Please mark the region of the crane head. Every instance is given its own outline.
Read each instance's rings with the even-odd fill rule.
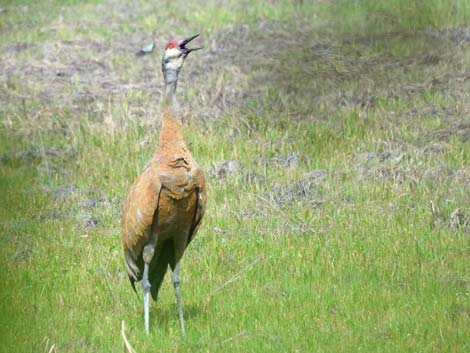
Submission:
[[[183,64],[186,58],[190,52],[202,49],[202,47],[191,48],[187,48],[186,45],[191,41],[199,36],[199,34],[180,40],[172,39],[174,40],[169,41],[165,48],[162,61],[162,69],[164,73],[168,71],[179,71]]]

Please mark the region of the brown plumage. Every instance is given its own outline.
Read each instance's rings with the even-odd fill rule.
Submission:
[[[170,41],[166,48],[162,65],[166,87],[165,109],[163,114],[162,123],[158,146],[150,162],[131,187],[124,205],[122,217],[122,239],[126,269],[132,285],[135,290],[135,282],[142,280],[144,296],[145,325],[148,332],[148,294],[150,290],[155,301],[163,279],[169,265],[173,271],[173,276],[181,328],[184,337],[185,333],[179,287],[179,263],[185,250],[195,235],[204,215],[206,200],[206,186],[204,174],[189,152],[183,134],[183,125],[178,110],[175,94],[179,70],[188,54],[195,49],[189,49],[184,46],[196,36],[180,41]]]

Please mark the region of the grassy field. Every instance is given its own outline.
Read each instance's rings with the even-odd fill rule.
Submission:
[[[0,2],[0,269],[0,352],[125,352],[120,325],[125,321],[127,338],[137,352],[469,352],[470,346],[470,6],[467,1],[305,1],[135,1],[110,0]],[[190,55],[182,71],[177,94],[188,120],[184,131],[194,157],[206,172],[209,187],[207,212],[201,229],[182,260],[181,276],[188,340],[181,339],[171,279],[166,278],[158,303],[151,303],[151,334],[145,335],[141,297],[134,294],[125,275],[120,242],[120,211],[128,188],[153,153],[158,136],[161,112],[162,78],[160,70],[161,48],[170,38],[199,33],[205,50]],[[155,39],[158,52],[136,58],[134,52]]]

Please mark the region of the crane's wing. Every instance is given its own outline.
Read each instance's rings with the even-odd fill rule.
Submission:
[[[148,240],[153,219],[158,206],[160,194],[162,187],[159,178],[155,173],[150,166],[147,166],[132,186],[125,201],[122,214],[121,224],[122,240],[124,251],[126,269],[132,285],[141,277],[140,270],[143,266],[141,255],[143,247]]]
[[[204,175],[201,169],[199,176],[198,174],[196,177],[196,183],[198,192],[196,209],[189,236],[188,242],[188,246],[196,234],[200,225],[205,212],[206,204],[206,184]]]

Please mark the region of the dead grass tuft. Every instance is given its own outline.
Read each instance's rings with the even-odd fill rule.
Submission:
[[[182,75],[181,99],[193,116],[212,122],[224,115],[239,115],[251,111],[250,102],[258,102],[275,120],[280,112],[288,112],[290,119],[303,119],[313,116],[327,116],[341,109],[381,110],[383,100],[412,101],[425,94],[443,94],[455,101],[454,108],[444,106],[412,105],[404,116],[386,112],[391,120],[434,114],[451,121],[461,122],[470,113],[468,61],[467,28],[461,27],[444,31],[426,31],[415,34],[396,33],[366,37],[325,33],[308,27],[304,24],[288,25],[278,23],[262,22],[254,26],[240,25],[230,26],[210,36],[203,36],[206,51],[191,58]],[[101,123],[111,116],[117,128],[125,125],[125,119],[139,119],[143,125],[155,125],[158,120],[162,90],[159,49],[163,46],[164,36],[157,36],[157,53],[136,59],[134,53],[148,38],[143,35],[122,36],[110,42],[79,39],[16,44],[2,47],[0,82],[0,101],[4,102],[2,110],[22,117],[31,116],[36,121],[64,113]],[[456,42],[442,40],[443,36],[462,39]],[[31,122],[23,124],[33,128],[35,124]],[[468,133],[463,131],[463,138],[468,140]]]

